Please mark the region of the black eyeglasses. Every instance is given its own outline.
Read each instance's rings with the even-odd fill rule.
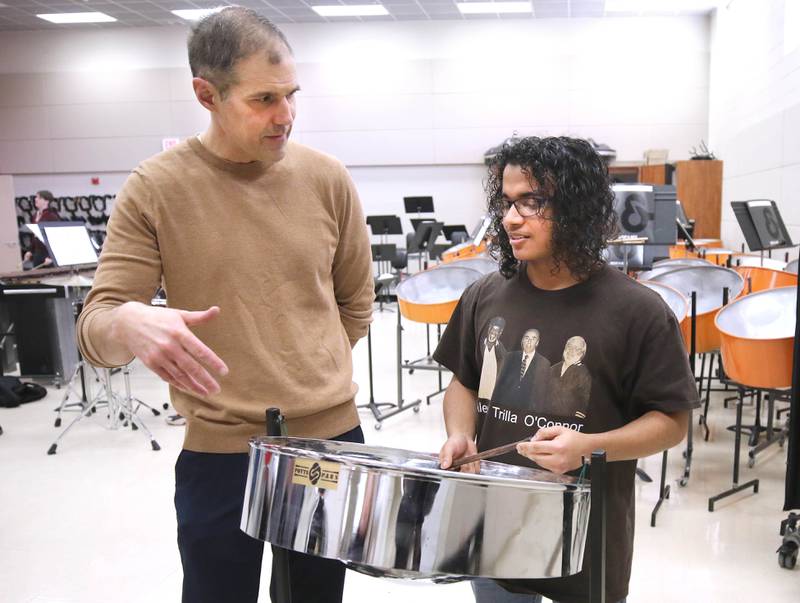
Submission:
[[[527,218],[542,215],[549,201],[547,197],[541,196],[527,196],[512,202],[511,200],[504,197],[500,199],[500,207],[504,216],[508,213],[512,205],[516,208],[517,213],[522,217]]]

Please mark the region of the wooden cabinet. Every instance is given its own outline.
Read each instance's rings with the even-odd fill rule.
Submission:
[[[689,160],[676,162],[677,198],[681,202],[688,217],[695,220],[694,238],[719,238],[721,229],[722,176],[723,170],[723,162],[718,160]]]

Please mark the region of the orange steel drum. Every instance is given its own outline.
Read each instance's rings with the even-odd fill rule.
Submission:
[[[443,263],[451,262],[463,259],[475,257],[486,253],[487,247],[486,242],[484,239],[478,246],[470,242],[462,243],[449,248],[442,253],[441,258]]]
[[[670,246],[669,253],[670,258],[696,258],[700,255],[695,251],[688,251],[685,241],[679,241],[674,245]],[[720,239],[694,239],[694,244],[696,248],[709,247],[719,247],[722,243]]]
[[[743,385],[757,388],[778,389],[790,387],[792,383],[793,350],[796,318],[797,287],[784,287],[759,292],[742,297],[719,311],[715,321],[721,335],[721,356],[726,373],[735,381]]]
[[[460,259],[446,263],[442,263],[436,266],[437,269],[449,269],[454,267],[471,269],[476,270],[482,274],[488,274],[499,270],[499,264],[487,255],[481,255],[472,258]]]
[[[665,273],[680,267],[699,266],[712,266],[715,265],[706,260],[701,258],[678,258],[672,259],[661,260],[653,263],[653,268],[650,270],[639,272],[638,280],[643,281],[648,281],[657,275]]]
[[[702,254],[703,257],[708,261],[714,264],[721,266],[727,265],[728,260],[734,254],[733,250],[722,248],[713,247],[715,248],[704,248]]]
[[[412,321],[431,324],[444,324],[448,322],[463,292],[470,284],[483,276],[479,271],[468,268],[455,267],[433,269],[417,273],[401,282],[396,289],[396,293],[401,314]]]
[[[678,321],[685,346],[688,351],[690,344],[690,302],[684,295],[674,288],[661,283],[649,281],[645,281],[640,283],[659,294],[667,305],[675,315]]]
[[[798,275],[780,270],[776,270],[769,268],[754,266],[737,266],[735,269],[743,278],[745,282],[745,294],[753,293],[769,289],[791,286],[797,286]]]
[[[763,258],[757,255],[747,254],[743,254],[734,254],[732,261],[732,267],[743,266],[754,266],[767,268],[771,268],[775,270],[786,270],[787,262],[773,258],[765,257]]]
[[[729,300],[733,300],[740,295],[744,287],[744,280],[735,270],[717,266],[703,266],[681,267],[653,277],[650,281],[668,285],[676,289],[690,299],[693,291],[697,293],[696,350],[699,354],[719,349],[720,344],[719,333],[714,323],[714,318],[723,301],[723,290],[726,286],[729,291]]]

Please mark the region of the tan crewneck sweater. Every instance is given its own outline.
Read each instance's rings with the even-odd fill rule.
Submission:
[[[352,429],[360,423],[354,403],[356,387],[352,380],[351,343],[366,335],[374,297],[369,242],[364,217],[356,191],[344,167],[335,159],[298,144],[289,142],[285,158],[273,165],[232,163],[210,153],[195,137],[147,160],[134,170],[117,196],[94,283],[77,328],[82,353],[94,365],[109,366],[99,352],[103,348],[100,338],[108,332],[107,312],[128,300],[148,303],[163,280],[170,308],[201,311],[215,304],[222,309],[218,318],[191,330],[229,366],[230,374],[220,379],[221,393],[200,398],[171,388],[172,405],[188,420],[184,448],[204,452],[245,452],[249,436],[264,433],[264,410],[277,405],[287,418],[290,436],[329,438]]]

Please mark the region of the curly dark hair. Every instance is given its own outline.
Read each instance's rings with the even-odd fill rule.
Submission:
[[[564,263],[575,278],[583,281],[605,264],[601,253],[617,230],[616,217],[613,208],[613,195],[606,165],[589,142],[584,140],[566,137],[527,137],[506,145],[494,158],[485,187],[488,199],[488,210],[492,220],[489,233],[492,240],[490,252],[500,263],[500,272],[508,279],[518,272],[519,261],[514,257],[507,233],[502,225],[503,214],[503,171],[507,165],[519,166],[525,175],[536,180],[547,194],[553,222],[552,246],[556,272]]]

